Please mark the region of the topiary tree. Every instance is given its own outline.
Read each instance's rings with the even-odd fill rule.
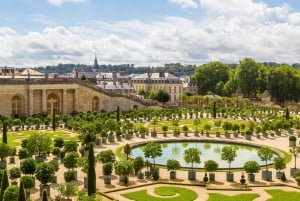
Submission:
[[[9,178],[13,180],[14,181],[18,178],[22,177],[21,176],[21,173],[20,168],[16,167],[14,167],[10,169],[9,172]]]
[[[155,169],[155,158],[161,156],[162,154],[162,150],[161,145],[155,142],[151,142],[147,144],[145,144],[147,145],[143,147],[143,151],[146,158],[152,158],[153,162],[153,165]]]
[[[34,187],[35,183],[34,178],[31,176],[30,176],[24,175],[26,176],[22,176],[21,179],[22,182],[24,187],[26,190],[26,192],[30,192],[27,190],[31,188]]]
[[[112,150],[105,150],[107,151],[102,151],[96,156],[99,162],[105,163],[108,162],[114,162],[115,160],[115,155]]]
[[[227,161],[229,165],[228,172],[229,174],[231,169],[231,164],[235,159],[237,157],[236,148],[232,146],[225,146],[222,148],[221,155],[221,160],[223,160]]]
[[[3,134],[2,141],[3,143],[7,144],[7,121],[3,121],[3,131],[2,129]]]
[[[95,163],[94,155],[93,142],[89,143],[89,147],[88,162],[88,169],[87,173],[88,179],[88,194],[89,196],[92,195],[96,193],[96,180]]]
[[[166,165],[168,171],[170,171],[170,179],[176,179],[176,171],[174,170],[177,170],[181,168],[180,162],[178,160],[172,159],[168,159]]]
[[[74,140],[69,140],[71,141],[65,141],[64,144],[64,151],[67,152],[76,152],[78,147],[78,143]]]
[[[2,201],[4,197],[4,193],[7,188],[9,187],[9,184],[7,172],[5,169],[3,176],[2,177],[1,184],[0,197],[0,201]]]
[[[201,154],[200,150],[196,148],[190,148],[184,151],[184,159],[186,163],[191,163],[191,168],[193,171],[193,164],[195,163],[199,163],[201,162],[200,158],[200,154]]]
[[[53,142],[54,140],[54,147],[57,147],[62,148],[64,145],[64,139],[61,137],[58,137],[54,138]]]
[[[298,156],[299,158],[300,152],[300,147],[299,146],[297,147],[293,147],[289,150],[292,155],[293,155],[294,159],[294,169],[296,169],[296,164],[298,163],[296,163]]]
[[[18,194],[19,190],[17,185],[14,185],[7,187],[4,192],[3,199],[3,201],[17,201],[18,199]]]
[[[120,160],[122,161],[117,161],[114,166],[115,166],[115,170],[116,174],[120,176],[120,180],[124,182],[125,185],[127,185],[129,181],[129,175],[134,173],[133,162],[134,161],[128,160]]]
[[[126,144],[123,149],[124,154],[125,152],[126,158],[128,161],[129,156],[131,153],[131,148],[129,144]]]
[[[265,166],[267,172],[268,170],[268,161],[271,160],[274,154],[274,152],[268,147],[263,147],[258,150],[258,155],[262,161],[265,161]]]
[[[142,168],[145,167],[145,163],[144,159],[140,156],[137,156],[134,160],[134,168],[135,174],[139,174],[137,173],[141,172]]]
[[[0,155],[1,161],[2,163],[5,159],[5,158],[9,156],[11,152],[11,148],[6,144],[4,143],[0,143]]]
[[[76,152],[69,152],[63,159],[63,165],[68,169],[73,169],[77,167],[78,167],[78,165],[77,161],[79,157],[79,154]]]
[[[36,161],[34,159],[30,158],[25,158],[27,159],[22,160],[20,166],[21,171],[23,174],[27,174],[32,175],[35,173],[36,167]]]
[[[36,178],[40,181],[43,186],[47,185],[47,183],[51,182],[54,175],[54,171],[52,166],[50,165],[52,164],[46,163],[42,163],[38,165],[35,173]]]
[[[32,154],[36,154],[40,157],[42,154],[46,154],[51,152],[51,149],[52,141],[50,137],[47,133],[39,132],[31,135],[30,136],[28,139],[27,145],[26,148],[27,148],[29,153]]]
[[[26,197],[24,189],[24,186],[22,180],[21,180],[19,185],[18,200],[16,201],[26,201]]]

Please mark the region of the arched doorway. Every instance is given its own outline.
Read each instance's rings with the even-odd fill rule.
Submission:
[[[57,94],[51,93],[47,98],[47,112],[49,116],[52,116],[53,114],[54,111],[56,113],[54,114],[59,114],[59,99]]]
[[[14,96],[12,99],[12,117],[18,117],[24,114],[23,110],[24,108],[23,102],[21,97],[19,96]]]

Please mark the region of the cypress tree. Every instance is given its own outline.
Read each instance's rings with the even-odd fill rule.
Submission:
[[[54,132],[56,129],[56,123],[55,114],[55,110],[53,107],[52,120],[52,126]]]
[[[42,201],[48,201],[47,192],[44,188],[42,196]]]
[[[2,142],[6,144],[7,144],[7,122],[5,121],[3,121],[3,137]]]
[[[5,169],[4,174],[2,178],[1,184],[0,197],[0,201],[2,201],[4,196],[4,192],[5,190],[9,185],[8,177],[7,172]]]
[[[287,108],[286,107],[285,114],[286,112],[285,116],[286,120],[289,120],[289,109]]]
[[[89,196],[95,194],[96,192],[96,181],[95,164],[95,160],[94,155],[93,144],[91,143],[89,143],[89,147],[88,162],[88,170],[87,174],[88,178],[88,194]]]
[[[18,201],[26,201],[26,197],[24,189],[24,186],[22,180],[20,180],[20,183],[18,197]]]
[[[216,112],[217,114],[216,107],[216,102],[214,102],[213,105],[213,116],[214,120],[216,117]]]
[[[117,114],[116,119],[119,123],[120,119],[120,109],[118,105],[117,110]]]

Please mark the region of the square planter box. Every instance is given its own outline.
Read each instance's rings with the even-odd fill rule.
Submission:
[[[237,138],[238,137],[238,133],[234,133],[234,137]]]
[[[290,168],[290,175],[291,177],[295,177],[295,173],[299,170],[300,170],[299,168]]]
[[[229,133],[225,133],[225,137],[228,138],[230,138],[230,134]]]
[[[252,139],[252,135],[250,135],[246,134],[245,137],[246,140],[251,140]]]
[[[248,181],[251,182],[255,182],[255,174],[248,174]]]
[[[268,181],[272,181],[272,171],[268,171],[264,170],[262,172],[262,180]]]
[[[144,179],[144,173],[142,172],[138,172],[137,174],[137,178],[140,179]]]
[[[215,180],[215,173],[209,173],[209,182],[214,182]]]
[[[190,171],[192,170],[188,171],[188,180],[196,180],[196,171]]]
[[[276,177],[277,179],[281,179],[283,175],[283,172],[276,172]]]
[[[184,136],[187,137],[188,135],[188,133],[186,132],[184,132]]]
[[[35,161],[38,163],[43,163],[45,161],[45,157],[41,156],[35,156]]]
[[[155,132],[151,132],[151,137],[155,137],[153,138],[157,137],[157,133]]]
[[[174,137],[178,137],[179,133],[178,135],[179,132],[177,131],[173,131],[173,135]]]
[[[216,132],[216,137],[220,137],[220,132]]]
[[[176,179],[176,171],[170,171],[170,179]]]
[[[104,184],[106,185],[110,185],[111,183],[111,179],[110,175],[105,175],[104,178]]]
[[[141,138],[145,139],[143,138],[145,138],[145,133],[141,133]]]
[[[151,177],[152,173],[151,175],[151,171],[145,171],[145,175],[147,178]]]
[[[197,137],[199,136],[199,132],[198,131],[194,131],[194,136]]]
[[[289,139],[289,147],[296,147],[296,141],[290,141]]]
[[[226,175],[226,180],[229,182],[233,182],[234,180],[234,173],[230,172],[227,172]]]

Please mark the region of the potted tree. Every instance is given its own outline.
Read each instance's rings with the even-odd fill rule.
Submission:
[[[185,124],[182,128],[183,133],[184,131],[184,136],[187,137],[188,135],[188,130],[189,130],[187,126]]]
[[[167,137],[168,126],[167,125],[163,125],[162,128],[164,138],[165,137]]]
[[[60,194],[61,195],[63,196],[65,201],[72,201],[72,199],[70,197],[74,196],[78,190],[77,186],[75,184],[71,183],[63,183],[58,185],[57,190]]]
[[[30,158],[25,158],[27,159],[23,159],[20,164],[20,168],[22,173],[24,174],[33,176],[36,170],[36,161],[34,159]]]
[[[161,144],[155,142],[151,142],[144,146],[143,148],[144,156],[147,158],[152,158],[153,162],[153,164],[152,175],[154,180],[158,180],[159,176],[159,170],[155,165],[155,158],[161,156],[162,154],[162,149]]]
[[[73,169],[78,167],[78,162],[79,154],[76,152],[69,152],[63,159],[63,165],[68,169],[64,174],[65,181],[68,182],[75,180],[77,180],[77,171]]]
[[[50,137],[47,133],[39,132],[40,133],[35,133],[29,136],[31,137],[28,138],[27,147],[28,151],[30,155],[36,154],[35,158],[38,163],[43,162],[44,162],[46,154],[50,152],[51,150],[52,141]]]
[[[119,177],[120,181],[124,182],[125,185],[127,185],[129,181],[129,175],[134,173],[134,170],[133,161],[129,160],[120,160],[122,161],[117,161],[114,165],[115,169],[115,173],[120,176]]]
[[[209,137],[209,131],[211,128],[212,127],[208,124],[205,124],[203,128],[205,131],[206,129],[206,137]]]
[[[225,131],[225,136],[226,138],[230,138],[230,133],[228,133],[228,130],[231,130],[232,124],[231,122],[227,121],[225,121],[222,126]]]
[[[111,184],[111,179],[110,175],[112,174],[113,168],[113,163],[111,162],[105,162],[102,167],[102,171],[104,176],[104,184],[109,185]]]
[[[200,124],[200,120],[201,119],[197,118],[195,119],[194,119],[193,123],[195,126],[194,136],[197,137],[199,136],[198,125]]]
[[[37,167],[35,174],[36,178],[40,181],[41,185],[40,186],[40,196],[42,196],[42,193],[44,189],[47,191],[47,194],[50,198],[50,185],[48,183],[52,181],[54,175],[54,171],[52,165],[48,163],[40,163]]]
[[[138,179],[143,179],[144,177],[144,173],[140,171],[143,170],[141,169],[145,167],[145,163],[143,158],[141,156],[137,156],[134,160],[134,166],[135,176],[136,174]]]
[[[204,163],[204,167],[205,171],[209,172],[209,180],[210,182],[214,182],[215,180],[215,174],[214,172],[218,170],[218,163],[216,161],[212,160],[209,160]]]
[[[11,181],[12,185],[17,185],[17,183],[16,179],[20,178],[21,177],[21,173],[20,168],[16,167],[14,167],[10,169],[9,172],[9,177],[12,181],[12,183]]]
[[[173,132],[173,136],[176,137],[178,137],[179,133],[178,127],[179,125],[179,119],[175,118],[173,118],[172,123],[174,128]]]
[[[0,159],[1,157],[0,165],[0,169],[6,169],[7,165],[7,161],[4,159],[9,156],[11,152],[11,148],[5,143],[0,143]]]
[[[172,159],[168,159],[166,165],[167,170],[170,171],[170,179],[176,179],[176,170],[180,169],[181,167],[180,162],[178,160]]]
[[[274,166],[277,171],[276,173],[276,177],[277,179],[281,179],[283,175],[283,172],[280,171],[286,168],[286,166],[285,159],[281,157],[277,156],[279,157],[275,157],[274,160]]]
[[[296,142],[297,140],[296,136],[289,136],[289,147],[295,147],[296,146]]]
[[[260,167],[258,163],[256,161],[252,160],[251,161],[247,161],[244,165],[244,170],[245,168],[246,173],[248,173],[248,180],[251,182],[255,182],[255,174],[253,173],[258,173],[260,169]]]
[[[272,181],[272,171],[268,171],[268,161],[272,159],[274,154],[274,152],[268,147],[263,147],[258,150],[258,156],[259,156],[261,160],[266,162],[266,166],[265,164],[266,170],[264,171],[262,171],[262,178],[263,180]]]
[[[220,132],[217,130],[221,127],[222,121],[220,120],[216,120],[215,119],[214,124],[216,128],[216,137],[220,137]]]
[[[236,150],[237,149],[233,146],[225,146],[222,148],[221,155],[221,160],[224,160],[228,162],[229,166],[228,171],[226,175],[227,181],[231,181],[230,182],[234,181],[234,175],[231,171],[231,164],[235,159],[237,155]]]
[[[297,169],[296,165],[296,161],[300,154],[300,147],[298,146],[295,147],[293,147],[289,150],[292,155],[294,158],[294,168],[291,168],[290,171],[290,176],[294,177],[296,172],[300,169]]]
[[[153,129],[151,133],[151,137],[156,137],[157,136],[156,127],[158,123],[158,119],[155,117],[154,117],[151,122],[152,126],[153,124]]]
[[[22,182],[26,191],[26,197],[28,198],[30,197],[30,193],[29,189],[33,187],[34,187],[35,183],[34,178],[32,176],[24,175],[26,176],[22,176],[21,179]]]
[[[190,162],[191,164],[191,168],[188,172],[188,179],[191,180],[195,180],[196,178],[196,171],[194,171],[193,164],[195,163],[199,163],[201,162],[200,158],[200,154],[201,154],[200,150],[196,148],[190,148],[184,151],[184,158],[185,162],[189,164]]]
[[[247,140],[251,140],[252,136],[252,131],[248,129],[248,130],[245,131],[245,139]]]

